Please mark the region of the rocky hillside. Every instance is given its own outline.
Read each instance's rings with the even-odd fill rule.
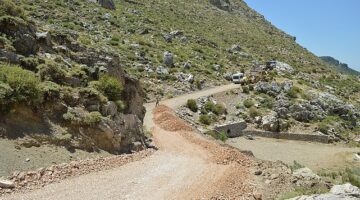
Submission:
[[[65,146],[70,149],[78,148],[90,151],[101,149],[114,153],[129,152],[145,146],[145,139],[142,127],[142,122],[145,112],[143,105],[144,93],[138,81],[127,76],[118,55],[106,49],[97,49],[78,43],[79,33],[69,29],[53,30],[45,29],[45,25],[33,20],[22,7],[33,5],[35,1],[27,1],[28,5],[24,3],[15,4],[10,0],[1,0],[0,9],[0,100],[0,136],[13,139],[20,138],[25,138],[23,143],[25,147],[37,146],[44,143]]]
[[[297,70],[312,74],[322,73],[329,70],[325,64],[317,57],[296,43],[296,39],[273,26],[259,14],[247,6],[245,2],[240,0],[204,0],[188,2],[183,0],[166,2],[159,0],[151,1],[141,0],[131,1],[127,0],[101,1],[99,2],[107,8],[102,8],[93,0],[79,0],[71,1],[59,0],[45,2],[36,0],[32,1],[19,1],[28,14],[28,18],[37,23],[42,31],[68,38],[82,46],[93,49],[112,52],[119,56],[126,72],[132,76],[141,80],[144,86],[148,99],[154,99],[154,94],[171,96],[224,82],[224,76],[234,72],[249,69],[255,63],[262,63],[275,59],[289,64]]]
[[[235,72],[244,71],[248,75],[253,67],[259,67],[271,60],[277,60],[276,71],[269,72],[265,77],[266,81],[277,79],[287,79],[297,81],[304,85],[321,90],[328,90],[342,100],[358,106],[360,84],[357,79],[343,75],[338,75],[319,58],[296,43],[296,38],[291,36],[276,28],[261,15],[247,6],[243,0],[201,0],[189,2],[184,0],[161,1],[133,0],[55,0],[51,1],[33,0],[0,0],[0,104],[2,113],[0,118],[1,136],[15,138],[26,136],[30,138],[30,146],[45,142],[77,148],[92,150],[96,147],[116,153],[125,152],[145,146],[141,120],[144,116],[143,101],[155,100],[155,96],[171,97],[194,90],[226,83],[230,75]]]
[[[348,64],[344,63],[342,63],[338,60],[330,56],[322,56],[321,59],[329,65],[333,67],[335,67],[336,70],[342,73],[352,75],[360,75],[360,72],[357,71],[349,67]]]

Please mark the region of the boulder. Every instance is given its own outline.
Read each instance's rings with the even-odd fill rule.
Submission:
[[[289,199],[292,200],[340,200],[356,200],[360,199],[360,189],[348,183],[347,183],[343,185],[334,185],[331,189],[329,193],[324,194],[306,195],[293,198]]]
[[[36,54],[39,48],[36,37],[36,30],[34,26],[30,24],[21,19],[6,16],[0,19],[0,33],[12,38],[14,48],[16,49],[16,53],[20,54],[25,56],[34,55]]]
[[[315,179],[319,180],[321,178],[310,169],[308,168],[301,168],[299,169],[298,169],[293,172],[293,176],[299,179],[309,179],[307,180]]]
[[[276,112],[271,112],[270,114],[263,117],[262,116],[261,126],[264,130],[274,132],[279,132],[280,129],[279,124],[278,116]]]
[[[194,76],[191,74],[186,74],[182,72],[178,73],[176,73],[175,76],[177,77],[178,81],[185,83],[185,82],[192,83],[194,82]]]
[[[168,75],[169,73],[168,69],[162,66],[160,66],[156,68],[156,73],[160,75]]]
[[[51,46],[51,37],[49,32],[36,32],[36,38],[38,41],[40,43],[46,46]]]
[[[114,10],[116,10],[116,8],[115,4],[113,0],[97,0],[99,4],[103,7],[107,9]]]
[[[286,81],[281,84],[282,89],[286,92],[290,91],[293,87],[293,82],[291,81],[287,81],[289,80]]]
[[[173,54],[169,52],[165,52],[163,56],[163,61],[164,65],[166,65],[168,67],[173,67],[174,65],[173,58]]]
[[[3,188],[10,189],[15,187],[15,185],[13,181],[9,180],[0,179],[0,188]]]
[[[291,116],[296,120],[302,122],[309,122],[311,120],[315,118],[315,116],[313,112],[310,112],[312,111],[308,109],[302,104],[297,104],[293,105],[289,108],[291,113]]]
[[[344,194],[351,195],[351,196],[360,198],[360,189],[358,187],[354,186],[349,183],[347,183],[343,185],[336,185],[331,188],[330,193],[335,194]]]
[[[118,109],[116,104],[112,101],[108,101],[106,104],[102,105],[101,110],[101,114],[104,116],[109,116],[114,117],[117,113],[117,109]]]
[[[229,0],[210,0],[210,3],[220,9],[226,11],[231,11],[232,9],[232,8],[231,4]]]
[[[190,61],[188,61],[184,63],[183,67],[186,69],[190,69],[191,67],[192,66]]]
[[[286,63],[280,62],[281,61],[276,61],[275,66],[275,68],[274,69],[281,75],[288,73],[291,74],[295,72],[293,71],[295,71],[293,67]]]
[[[215,71],[219,71],[221,68],[222,67],[218,64],[214,64],[213,67],[213,68]]]
[[[254,88],[256,92],[263,93],[267,94],[271,96],[276,96],[281,92],[282,88],[278,83],[274,81],[270,83],[262,81],[261,81],[257,83],[256,84]]]

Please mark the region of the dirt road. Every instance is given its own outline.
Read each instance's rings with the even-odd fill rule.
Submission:
[[[250,140],[241,137],[227,140],[228,144],[240,149],[252,151],[255,157],[264,160],[275,161],[279,160],[291,165],[294,160],[316,171],[323,169],[330,169],[343,168],[347,166],[356,166],[360,167],[360,163],[353,160],[355,153],[360,152],[360,148],[355,148],[343,147],[339,145],[315,143],[309,142],[298,141],[282,140],[267,138],[256,137],[255,140]]]
[[[65,180],[61,182],[48,185],[41,189],[23,194],[17,194],[4,198],[16,200],[24,199],[28,200],[53,199],[59,200],[126,199],[157,199],[208,199],[214,197],[225,196],[237,199],[252,199],[254,191],[251,182],[251,177],[249,171],[251,160],[237,151],[221,146],[214,141],[206,139],[195,132],[184,122],[175,116],[171,109],[183,104],[190,98],[195,98],[237,88],[237,85],[227,85],[179,97],[161,102],[164,106],[155,107],[153,103],[146,105],[147,111],[144,122],[145,126],[152,131],[156,144],[161,148],[156,153],[140,161],[135,162],[110,170],[93,173]]]

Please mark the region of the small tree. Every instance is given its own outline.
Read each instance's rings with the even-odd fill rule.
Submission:
[[[198,111],[198,107],[196,101],[193,99],[189,99],[187,102],[187,107],[193,112],[197,112]]]
[[[201,115],[199,119],[199,120],[202,124],[209,125],[210,125],[212,121],[210,116],[208,115]]]
[[[97,84],[96,84],[98,89],[106,96],[107,96],[110,101],[115,101],[121,99],[121,95],[123,91],[123,86],[121,82],[117,79],[108,75],[103,75],[99,80]]]
[[[248,99],[246,99],[243,103],[246,108],[250,108],[250,107],[254,106],[254,102],[252,100]]]

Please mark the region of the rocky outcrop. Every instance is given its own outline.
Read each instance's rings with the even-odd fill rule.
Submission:
[[[35,26],[32,25],[22,19],[14,17],[9,16],[5,16],[0,19],[0,33],[1,33],[9,37],[13,38],[13,46],[16,50],[16,53],[26,56],[33,55],[37,53],[39,47],[37,42],[36,35],[36,31]]]
[[[143,131],[142,123],[145,113],[143,103],[145,95],[138,80],[128,77],[124,71],[118,55],[107,51],[85,47],[77,42],[77,34],[63,35],[56,32],[52,33],[46,32],[36,32],[35,25],[31,25],[19,18],[9,17],[3,17],[0,21],[0,32],[6,36],[14,38],[13,42],[16,52],[12,52],[8,50],[1,50],[0,54],[1,58],[14,63],[22,64],[22,60],[32,54],[31,59],[43,59],[48,61],[44,67],[51,66],[59,72],[60,76],[51,71],[47,72],[47,79],[41,81],[49,81],[44,86],[56,91],[43,97],[44,101],[35,106],[21,103],[12,106],[13,112],[1,113],[0,121],[1,135],[10,138],[17,138],[31,135],[35,140],[41,139],[41,143],[45,142],[70,148],[78,148],[88,150],[102,149],[115,154],[126,153],[145,148],[145,137]],[[112,101],[99,92],[99,90],[89,86],[91,81],[97,81],[105,74],[109,74],[118,81],[122,88],[122,94],[116,94],[120,97]],[[66,72],[75,66],[80,66],[79,74],[70,76]],[[106,5],[111,5],[114,1],[98,1]],[[63,85],[70,91],[59,91]],[[35,70],[39,63],[35,64],[31,70]],[[0,85],[1,97],[3,92],[4,88]]]
[[[116,10],[116,8],[115,4],[113,0],[97,0],[99,4],[103,7],[107,9],[114,10]]]
[[[323,199],[330,200],[355,200],[360,199],[360,189],[355,186],[352,185],[348,183],[347,184],[341,185],[334,185],[331,189],[329,193],[324,194],[308,195],[292,198],[289,200],[325,200]]]
[[[165,52],[163,56],[163,64],[167,66],[168,67],[172,67],[174,66],[173,55],[173,54],[169,52]]]
[[[232,9],[232,8],[231,4],[229,0],[210,0],[210,3],[220,9],[226,11],[231,11]]]

